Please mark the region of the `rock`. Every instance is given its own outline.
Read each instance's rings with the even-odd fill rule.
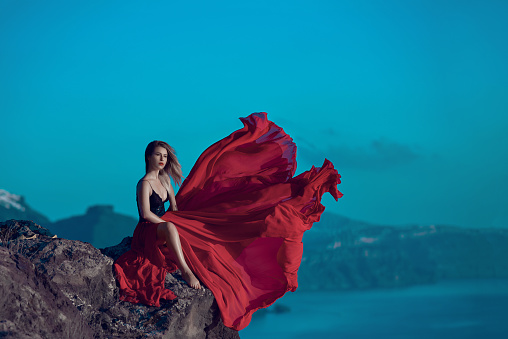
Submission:
[[[51,233],[30,221],[19,221],[11,220],[0,224],[1,263],[0,268],[0,306],[3,311],[0,323],[0,337],[13,338],[35,337],[76,338],[239,338],[238,332],[225,327],[220,318],[220,313],[212,293],[208,289],[194,290],[185,283],[178,272],[167,275],[165,285],[178,295],[178,299],[162,303],[160,308],[118,301],[118,288],[114,279],[112,265],[115,259],[130,248],[131,237],[126,238],[118,245],[100,250],[85,242],[51,237]],[[34,233],[27,238],[28,230]],[[36,307],[32,305],[46,305]],[[68,332],[74,329],[74,333]]]
[[[23,256],[4,247],[0,247],[0,337],[15,338],[93,338],[93,331],[70,301],[60,290],[56,284],[52,282],[45,275],[38,272],[33,263]]]

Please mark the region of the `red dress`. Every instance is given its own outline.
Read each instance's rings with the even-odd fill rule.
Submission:
[[[297,287],[297,273],[303,252],[302,235],[318,220],[325,207],[320,203],[322,195],[328,191],[337,201],[342,195],[336,188],[340,181],[340,175],[326,158],[322,166],[293,177],[296,169],[296,146],[283,129],[268,120],[265,113],[254,113],[242,120],[244,127],[212,145],[201,155],[176,195],[179,212],[168,211],[160,218],[174,223],[178,230],[185,258],[190,268],[203,284],[212,291],[219,307],[224,325],[237,330],[245,328],[256,310],[270,305],[288,291],[295,291]],[[131,250],[122,255],[114,264],[120,287],[120,300],[159,306],[159,299],[172,299],[176,297],[170,290],[164,288],[164,280],[167,273],[177,269],[166,246],[155,246],[157,224],[145,221],[138,224],[134,232]]]

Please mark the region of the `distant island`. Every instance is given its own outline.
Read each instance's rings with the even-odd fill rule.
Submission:
[[[404,287],[412,285],[433,283],[448,279],[497,278],[508,278],[508,229],[492,228],[482,228],[474,229],[443,225],[426,225],[388,226],[374,225],[353,220],[329,213],[324,213],[321,221],[303,236],[304,253],[299,274],[300,288],[308,290],[333,290]]]

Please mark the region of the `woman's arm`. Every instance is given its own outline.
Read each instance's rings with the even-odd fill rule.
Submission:
[[[165,221],[152,212],[150,210],[150,203],[149,201],[150,193],[152,189],[147,181],[142,180],[138,183],[137,188],[138,205],[140,213],[140,217],[154,223],[160,223]]]
[[[174,190],[171,184],[169,184],[169,186],[170,190],[168,192],[169,196],[168,196],[170,203],[170,207],[172,211],[178,211],[178,210],[175,197]]]

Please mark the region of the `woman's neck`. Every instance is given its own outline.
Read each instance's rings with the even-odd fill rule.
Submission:
[[[146,179],[158,180],[159,172],[159,170],[150,170],[152,171],[148,171],[145,176]]]

